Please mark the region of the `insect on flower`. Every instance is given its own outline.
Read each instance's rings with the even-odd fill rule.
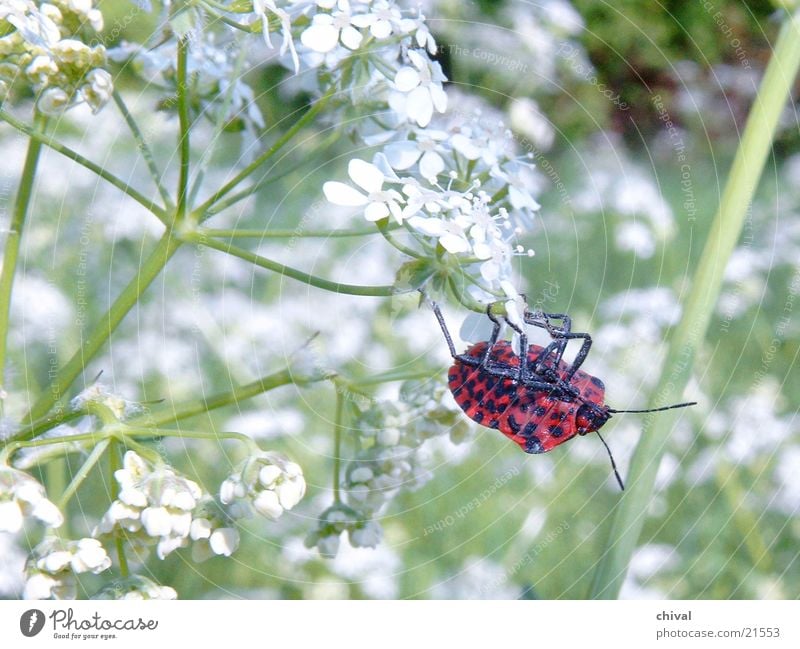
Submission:
[[[616,413],[646,413],[696,405],[691,402],[644,410],[615,410],[604,404],[605,386],[599,378],[590,375],[580,369],[591,348],[592,340],[588,333],[573,332],[569,315],[524,311],[524,324],[545,329],[553,340],[545,347],[529,343],[525,331],[505,317],[499,318],[487,306],[486,314],[494,326],[489,340],[473,344],[463,354],[458,354],[438,305],[430,302],[455,362],[448,371],[449,387],[458,405],[472,419],[483,426],[498,430],[516,443],[527,453],[545,453],[576,436],[597,432],[608,453],[616,479],[624,491],[624,486],[609,447],[598,431]],[[509,341],[499,339],[502,324],[500,319],[519,335],[519,352],[515,351]],[[582,340],[581,347],[571,365],[562,359],[569,340]]]

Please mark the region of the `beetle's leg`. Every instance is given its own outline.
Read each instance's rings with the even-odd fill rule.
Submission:
[[[557,335],[559,339],[563,340],[565,345],[569,340],[578,339],[583,339],[582,345],[574,360],[568,369],[564,378],[565,381],[569,382],[585,360],[592,346],[592,339],[589,333],[565,333]]]
[[[488,305],[486,309],[486,314],[487,316],[493,324],[493,329],[488,341],[486,349],[481,359],[480,365],[483,367],[488,369],[491,352],[499,337],[501,326],[501,324],[497,317],[491,312],[491,305]]]

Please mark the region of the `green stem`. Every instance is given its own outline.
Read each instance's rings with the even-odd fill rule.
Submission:
[[[112,96],[117,107],[129,128],[135,140],[158,191],[168,210],[174,209],[171,198],[168,192],[161,181],[162,173],[158,168],[153,154],[135,120],[125,104],[123,99],[116,89],[114,89]]]
[[[270,148],[241,171],[230,181],[218,190],[197,209],[196,213],[200,216],[199,220],[203,220],[210,208],[235,188],[245,179],[253,173],[262,165],[271,158],[303,128],[314,120],[327,104],[334,94],[334,90],[332,89],[323,96],[273,144]]]
[[[126,437],[134,438],[145,437],[143,438],[162,437],[177,437],[183,439],[196,439],[220,441],[221,440],[230,440],[242,442],[249,446],[252,449],[258,449],[256,442],[250,437],[244,434],[235,432],[219,432],[197,431],[181,429],[139,428],[125,426],[120,429],[120,434],[123,439]]]
[[[224,239],[235,238],[252,238],[257,239],[284,238],[288,239],[297,238],[340,238],[369,236],[378,234],[377,230],[372,226],[365,228],[359,228],[332,230],[310,230],[288,229],[269,230],[253,229],[209,229],[203,228],[198,230],[202,235]],[[402,226],[395,225],[387,227],[387,231],[395,230]]]
[[[19,131],[27,135],[38,142],[54,150],[88,169],[122,191],[147,209],[163,222],[166,222],[166,210],[161,207],[118,177],[69,148],[43,133],[37,128],[28,126],[0,108],[0,120],[4,121]]]
[[[110,444],[109,461],[109,466],[110,472],[109,483],[112,487],[112,501],[116,500],[119,494],[119,485],[114,474],[122,466],[120,458],[120,443],[116,440],[112,440]],[[124,541],[121,530],[117,529],[114,533],[114,537],[120,568],[121,577],[125,578],[129,576],[129,569],[124,547]]]
[[[343,411],[343,404],[344,400],[342,392],[336,390],[336,406],[334,424],[334,455],[333,478],[333,494],[335,503],[341,503],[340,486],[341,462],[342,451]]]
[[[681,321],[672,336],[653,404],[658,405],[680,401],[691,374],[698,347],[702,344],[721,289],[725,266],[740,237],[747,211],[756,189],[771,147],[779,117],[787,101],[800,65],[800,17],[793,15],[784,24],[752,109],[688,296]],[[606,550],[595,572],[590,594],[592,598],[616,598],[642,531],[661,459],[678,412],[673,410],[649,417],[632,459],[627,482],[628,487],[615,506]]]
[[[127,424],[133,427],[141,426],[150,427],[158,427],[207,413],[212,410],[235,404],[281,386],[292,384],[300,385],[323,380],[325,376],[313,377],[298,377],[289,369],[281,371],[261,378],[246,385],[235,388],[233,390],[182,404],[172,408],[165,408],[156,412],[145,414],[129,420]]]
[[[401,292],[395,286],[359,286],[330,281],[287,266],[240,248],[195,234],[187,234],[184,238],[208,247],[240,258],[253,264],[323,290],[341,294],[382,297],[391,296]]]
[[[55,415],[44,417],[19,430],[14,438],[16,441],[21,441],[33,439],[43,432],[53,429],[62,424],[88,414],[82,410],[65,410]]]
[[[63,509],[94,467],[113,440],[109,439],[101,440],[94,448],[81,467],[75,474],[69,485],[67,486],[58,502],[59,509]]]
[[[376,223],[376,224],[380,232],[384,238],[389,244],[400,252],[412,258],[420,259],[423,256],[418,252],[397,241],[390,233],[389,224],[387,220],[382,223],[380,222]]]
[[[0,276],[0,411],[4,410],[8,329],[9,331],[11,298],[24,225],[31,199],[42,143],[32,137],[28,143],[28,147],[8,233],[6,239]],[[37,126],[43,126],[45,118],[37,115]]]
[[[181,38],[178,43],[177,58],[177,107],[180,130],[179,135],[180,169],[178,185],[176,219],[185,220],[187,209],[187,201],[189,177],[190,151],[190,131],[191,125],[189,120],[187,67],[189,41],[185,38]]]
[[[168,261],[180,246],[182,242],[169,231],[162,237],[150,255],[144,262],[136,275],[125,288],[85,341],[66,364],[61,368],[52,382],[22,421],[29,422],[45,416],[55,404],[60,401],[73,382],[101,349],[122,320],[138,301],[144,292],[161,272]]]

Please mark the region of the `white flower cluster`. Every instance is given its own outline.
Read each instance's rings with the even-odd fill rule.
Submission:
[[[260,31],[268,48],[274,48],[271,32],[281,32],[280,52],[290,70],[316,71],[317,94],[338,90],[337,97],[350,100],[340,111],[357,110],[359,119],[342,119],[356,124],[356,134],[366,145],[382,147],[372,160],[352,160],[348,171],[353,185],[331,181],[323,187],[330,202],[343,206],[364,208],[364,217],[373,222],[389,218],[406,227],[415,238],[420,257],[434,259],[440,249],[455,257],[453,273],[467,272],[474,280],[469,289],[474,299],[489,303],[504,295],[511,317],[519,316],[520,299],[512,278],[512,257],[533,252],[513,243],[539,207],[534,197],[539,184],[530,156],[519,156],[511,131],[494,118],[486,119],[480,114],[446,114],[449,94],[443,89],[446,78],[439,63],[432,58],[437,46],[419,9],[404,10],[395,0],[253,0],[250,30]],[[254,103],[252,90],[239,79],[236,66],[245,41],[232,39],[217,47],[214,32],[189,39],[189,70],[199,85],[193,89],[204,106],[216,101],[227,109],[226,121],[243,120],[253,132],[263,128],[263,120]],[[175,40],[145,46],[124,45],[112,52],[112,58],[134,58],[137,64],[156,84],[175,89]],[[237,21],[241,20],[242,5],[230,8]],[[307,90],[309,74],[302,77]],[[194,31],[206,29],[198,23]]]
[[[242,462],[220,487],[220,499],[224,505],[229,505],[233,516],[244,516],[250,514],[252,509],[266,517],[276,521],[285,511],[292,509],[305,496],[306,484],[301,467],[281,454],[273,452],[261,452],[252,455]]]
[[[306,539],[307,547],[317,547],[322,556],[332,558],[337,554],[342,532],[347,532],[352,547],[375,547],[382,538],[381,526],[374,519],[403,488],[412,490],[421,487],[431,476],[420,464],[418,450],[426,440],[447,434],[455,441],[463,439],[469,427],[457,409],[443,405],[444,387],[410,381],[402,386],[399,400],[377,402],[363,411],[352,425],[357,432],[361,449],[356,458],[346,466],[342,487],[345,503],[336,503],[321,515],[318,526]]]
[[[123,468],[115,471],[115,477],[120,489],[118,497],[111,505],[94,533],[95,536],[109,534],[117,530],[123,530],[127,540],[145,545],[157,544],[157,556],[162,559],[178,548],[187,546],[190,540],[198,541],[214,553],[229,556],[238,544],[238,532],[220,526],[217,519],[208,518],[206,503],[208,497],[195,482],[177,474],[171,467],[165,465],[153,466],[133,451],[127,451],[123,461]]]
[[[30,516],[44,523],[49,527],[58,528],[63,522],[63,516],[59,509],[47,498],[44,487],[31,476],[24,472],[8,466],[0,466],[0,532],[7,532],[16,533],[22,529],[26,518]]]
[[[31,0],[6,0],[0,4],[0,66],[0,99],[4,98],[17,80],[23,80],[37,92],[37,108],[44,114],[55,115],[83,100],[97,113],[110,99],[113,89],[112,77],[104,68],[106,64],[106,52],[103,44],[89,45],[83,39],[94,37],[103,28],[103,16],[91,0],[51,0],[47,2],[35,2]]]
[[[316,547],[322,557],[331,559],[336,557],[339,549],[342,534],[346,531],[351,545],[356,548],[375,548],[381,541],[383,534],[381,526],[375,521],[367,519],[355,510],[341,503],[336,503],[321,514],[317,527],[306,538],[305,543],[308,548]]]
[[[93,595],[91,599],[110,600],[177,600],[177,592],[169,586],[163,586],[145,577],[139,575],[135,575],[109,584]]]
[[[48,537],[35,548],[27,566],[27,579],[23,593],[24,599],[74,599],[76,595],[75,575],[89,572],[97,574],[111,567],[111,560],[100,541],[93,538],[85,538],[75,541],[65,541],[56,537]]]

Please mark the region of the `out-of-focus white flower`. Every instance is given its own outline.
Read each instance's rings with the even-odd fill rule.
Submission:
[[[0,466],[0,532],[7,532],[16,533],[22,529],[26,517],[32,517],[44,523],[49,527],[58,528],[63,522],[63,516],[58,508],[47,498],[44,487],[32,477],[25,472],[6,466]]]
[[[382,539],[383,535],[382,529],[380,525],[374,521],[370,520],[349,530],[349,539],[352,546],[359,548],[376,548]]]
[[[301,467],[279,453],[269,452],[261,452],[246,459],[220,486],[220,499],[224,505],[239,505],[246,503],[258,513],[273,520],[278,518],[286,511],[295,507],[305,494],[306,486]],[[232,513],[239,515],[245,513],[235,506]]]
[[[337,502],[321,514],[317,528],[308,535],[305,541],[306,547],[316,547],[322,557],[331,559],[336,557],[340,546],[342,532],[347,532],[350,543],[354,548],[373,548],[377,546],[382,538],[382,529],[378,523],[366,518],[350,507]]]
[[[333,181],[326,182],[323,189],[327,199],[336,205],[356,207],[365,206],[365,218],[370,221],[377,221],[390,215],[400,224],[404,220],[401,205],[404,197],[394,189],[384,190],[383,186],[386,178],[383,172],[375,165],[359,159],[354,159],[349,162],[348,171],[351,179],[364,193],[344,183]]]
[[[301,41],[305,46],[316,52],[324,54],[333,50],[340,42],[351,50],[357,50],[363,40],[363,36],[360,31],[353,26],[354,19],[349,10],[337,11],[332,14],[319,13],[314,16],[310,25],[302,32]]]
[[[394,92],[390,95],[389,102],[392,109],[403,119],[407,118],[422,127],[428,127],[435,111],[443,114],[447,108],[447,95],[443,88],[443,83],[446,79],[439,63],[431,60],[414,50],[409,50],[408,55],[411,65],[404,66],[397,71],[394,80]]]
[[[130,577],[111,583],[92,596],[91,599],[110,600],[177,600],[177,592],[169,586],[162,586],[143,576],[135,575]]]
[[[192,556],[195,561],[203,561],[214,556],[231,556],[238,548],[240,537],[238,530],[228,525],[228,521],[219,509],[209,500],[200,507],[196,517],[191,521],[190,536],[193,542],[192,549]]]
[[[26,571],[27,579],[23,594],[24,599],[74,599],[76,592],[75,574],[86,573],[98,574],[110,568],[111,560],[99,540],[92,538],[85,538],[75,541],[68,541],[55,537],[47,537],[34,550],[28,561]]]
[[[164,465],[152,466],[133,451],[127,451],[123,461],[123,468],[116,471],[115,476],[120,488],[118,497],[110,506],[94,534],[109,534],[119,527],[129,533],[127,537],[144,544],[157,543],[157,555],[162,559],[175,550],[188,544],[194,511],[203,496],[203,492],[195,482],[177,474],[171,467]]]
[[[106,62],[105,48],[101,45],[87,45],[82,39],[88,30],[100,31],[103,26],[102,13],[93,7],[93,2],[84,0],[53,0],[47,3],[35,3],[28,0],[17,0],[4,3],[0,9],[0,20],[5,20],[14,29],[0,38],[0,53],[3,57],[4,77],[11,83],[27,83],[38,94],[37,107],[44,114],[55,115],[76,104],[81,97],[88,99],[80,88],[86,81],[87,75],[98,73],[96,77],[90,79],[87,87],[93,111],[97,112],[110,98],[112,85],[110,76],[102,69]]]

